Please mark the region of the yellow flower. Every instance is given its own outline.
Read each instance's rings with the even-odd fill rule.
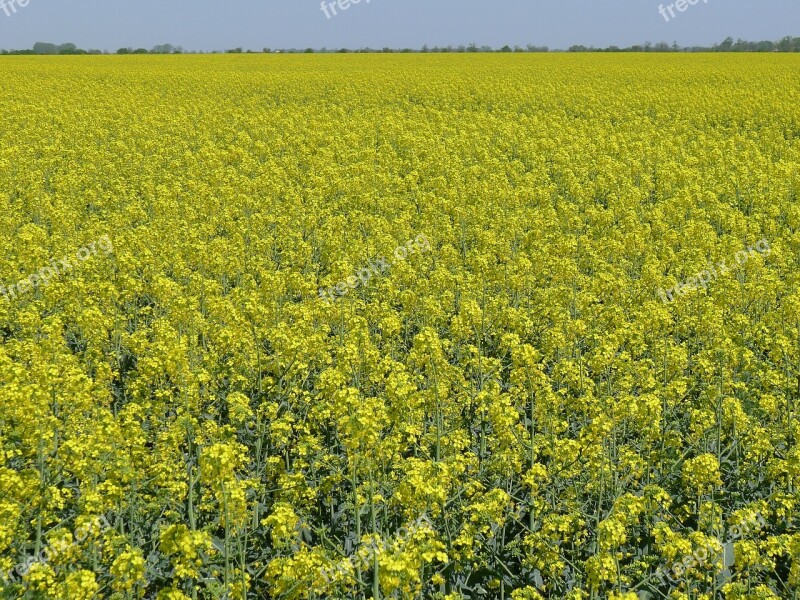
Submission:
[[[296,514],[291,505],[284,503],[279,503],[274,506],[271,515],[265,519],[264,524],[271,529],[273,543],[279,546],[287,546],[297,539],[297,528],[300,522],[300,518]]]
[[[139,550],[130,550],[121,553],[114,561],[111,567],[111,573],[114,577],[114,588],[118,591],[130,591],[138,584],[145,582],[145,561]]]
[[[56,595],[59,600],[93,600],[98,592],[100,587],[96,580],[95,573],[85,570],[79,570],[68,575],[63,583],[58,586]]]
[[[704,454],[695,458],[689,459],[685,462],[682,468],[682,477],[685,487],[697,494],[701,494],[709,492],[722,484],[720,472],[720,466],[716,456],[709,454]]]
[[[161,551],[171,557],[171,561],[175,569],[175,576],[182,579],[198,577],[199,573],[198,569],[202,564],[202,553],[212,553],[213,547],[212,540],[208,533],[200,531],[192,531],[183,524],[169,526],[162,531],[159,538]]]

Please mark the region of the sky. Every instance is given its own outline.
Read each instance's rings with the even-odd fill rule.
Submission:
[[[394,48],[475,44],[495,47],[533,44],[560,50],[575,44],[599,47],[676,41],[680,46],[711,45],[729,36],[750,41],[777,40],[788,35],[800,38],[800,0],[690,0],[634,0],[359,0],[325,0],[335,6],[322,11],[321,0],[17,0],[0,0],[0,48],[27,49],[38,41],[56,43],[74,42],[78,47],[114,51],[121,47],[145,47],[168,43],[193,51],[211,51],[240,47],[257,51],[268,48]],[[685,2],[683,12],[669,5]]]

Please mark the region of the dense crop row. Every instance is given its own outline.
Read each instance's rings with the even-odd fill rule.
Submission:
[[[800,61],[792,56],[358,56],[13,58],[0,63],[0,284],[22,293],[0,296],[0,576],[0,598],[357,598],[678,598],[798,598],[800,439]],[[46,282],[29,279],[55,260],[107,239],[109,248]],[[392,263],[359,285],[351,283],[379,256]],[[430,247],[396,259],[395,249],[424,238]],[[704,285],[682,285],[694,276],[726,261]],[[332,300],[319,294],[350,280]]]

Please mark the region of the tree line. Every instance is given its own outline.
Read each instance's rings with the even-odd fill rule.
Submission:
[[[568,48],[567,52],[800,52],[800,37],[787,36],[778,41],[763,41],[753,42],[729,37],[720,43],[709,46],[679,46],[676,41],[671,45],[665,42],[653,43],[649,42],[628,47],[609,46],[601,47],[574,45]],[[425,45],[420,49],[405,48],[401,49],[385,47],[381,49],[367,48],[351,49],[347,48],[329,49],[324,47],[319,49],[310,48],[300,49],[295,48],[277,49],[263,48],[262,53],[436,53],[543,52],[560,52],[564,50],[552,50],[546,46],[537,46],[530,43],[524,47],[506,45],[500,48],[495,48],[485,45],[479,46],[475,43],[467,45],[429,46]],[[13,50],[0,49],[1,55],[55,55],[110,54],[110,52],[93,49],[82,49],[71,43],[59,44],[37,42],[30,50]],[[207,52],[187,52],[182,47],[169,44],[160,44],[149,49],[128,47],[120,48],[114,53],[121,55],[132,54],[203,54]],[[240,47],[223,51],[215,50],[208,53],[254,53],[254,50],[244,50]]]

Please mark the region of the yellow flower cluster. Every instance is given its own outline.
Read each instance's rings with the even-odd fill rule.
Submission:
[[[317,55],[5,57],[0,62],[0,282],[14,282],[100,239],[114,248],[23,293],[0,295],[0,598],[210,599],[489,598],[590,600],[604,598],[796,598],[800,592],[800,393],[800,62],[789,55]],[[392,264],[374,277],[363,271],[381,257]],[[410,240],[425,240],[424,250],[395,252]],[[670,303],[659,296],[701,281]],[[334,303],[319,297],[343,285]],[[87,531],[101,514],[108,525]]]

